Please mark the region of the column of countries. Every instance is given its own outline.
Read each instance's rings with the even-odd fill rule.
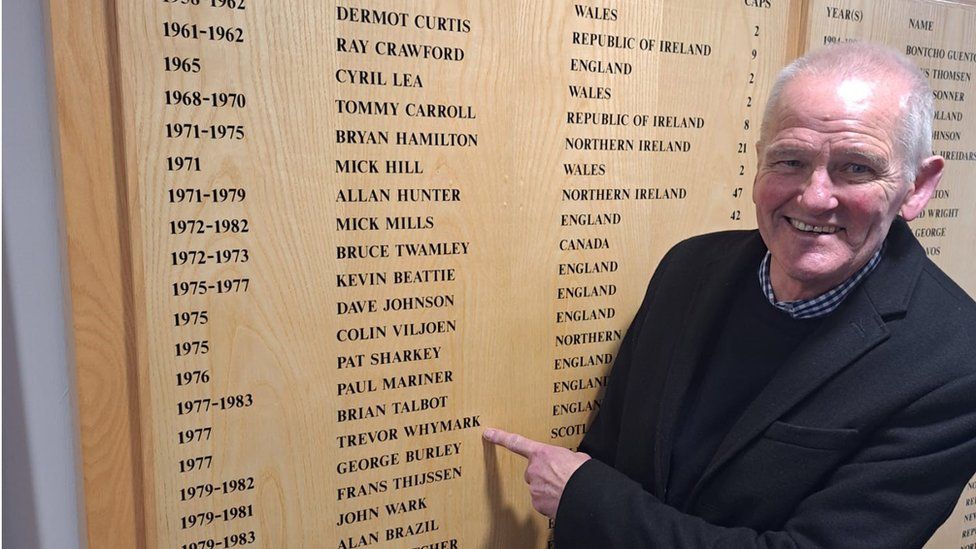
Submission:
[[[571,12],[564,38],[570,58],[563,60],[567,99],[563,138],[560,142],[558,231],[553,326],[552,374],[546,392],[550,392],[548,442],[570,447],[577,444],[600,407],[611,369],[636,304],[619,300],[639,300],[654,263],[672,245],[683,238],[708,230],[750,227],[753,222],[747,211],[754,153],[753,144],[758,136],[762,72],[769,63],[766,44],[775,39],[778,31],[767,23],[774,8],[785,18],[786,7],[763,0],[732,6],[719,2],[710,5],[723,30],[721,36],[709,32],[709,22],[702,21],[704,6],[653,6],[654,20],[663,22],[660,26],[642,21],[644,5],[618,2],[577,2],[564,8]],[[700,92],[702,74],[710,74],[727,85],[719,90],[721,101]]]
[[[961,534],[961,540],[960,549],[976,549],[976,478],[969,480],[963,492],[961,498],[961,502],[963,509],[963,525]]]
[[[630,203],[679,203],[690,195],[686,186],[660,184],[667,177],[655,167],[688,158],[696,146],[690,137],[705,127],[705,118],[685,111],[666,111],[653,104],[645,111],[643,98],[621,98],[619,90],[636,78],[652,79],[654,74],[639,74],[646,61],[657,57],[661,63],[711,56],[711,44],[630,32],[627,22],[634,15],[618,4],[575,4],[566,7],[572,12],[565,38],[571,56],[566,60],[568,107],[564,120],[566,133],[561,143],[560,176],[557,253],[553,351],[549,437],[549,443],[571,446],[585,433],[588,422],[599,409],[610,366],[624,334],[626,319],[618,318],[615,300],[621,282],[620,271],[628,258],[624,235],[640,220],[626,218]],[[636,180],[625,167],[628,163],[652,167],[651,173],[660,181]],[[622,104],[642,105],[641,109],[618,107]]]

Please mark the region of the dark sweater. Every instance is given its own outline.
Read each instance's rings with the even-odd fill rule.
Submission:
[[[755,270],[739,282],[740,289],[730,304],[724,324],[718,332],[716,345],[702,367],[698,368],[684,400],[676,431],[667,501],[680,509],[684,506],[691,491],[721,442],[751,401],[760,393],[779,367],[797,347],[820,324],[820,319],[796,320],[772,306],[763,294]]]

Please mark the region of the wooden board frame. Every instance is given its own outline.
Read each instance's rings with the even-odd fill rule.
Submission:
[[[56,114],[54,146],[60,161],[57,167],[63,190],[65,249],[69,264],[69,319],[73,337],[70,343],[75,366],[73,379],[78,412],[83,517],[78,518],[89,548],[146,547],[143,509],[139,407],[135,363],[134,307],[128,234],[128,204],[120,133],[116,132],[120,100],[116,75],[118,70],[114,2],[72,2],[68,0],[51,0],[47,5],[52,61],[51,79],[56,89],[53,110]]]

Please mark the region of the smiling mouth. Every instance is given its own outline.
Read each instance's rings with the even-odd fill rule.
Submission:
[[[796,229],[802,232],[821,234],[833,234],[841,229],[837,227],[809,225],[793,218],[786,217],[790,224]]]

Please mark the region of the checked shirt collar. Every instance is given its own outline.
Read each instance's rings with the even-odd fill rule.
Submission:
[[[770,304],[788,314],[794,319],[809,319],[822,317],[834,311],[852,291],[860,281],[874,270],[880,261],[883,246],[865,265],[844,282],[832,289],[819,296],[809,299],[793,301],[777,301],[774,294],[769,273],[771,257],[771,252],[767,252],[760,265],[758,274],[762,289]]]

